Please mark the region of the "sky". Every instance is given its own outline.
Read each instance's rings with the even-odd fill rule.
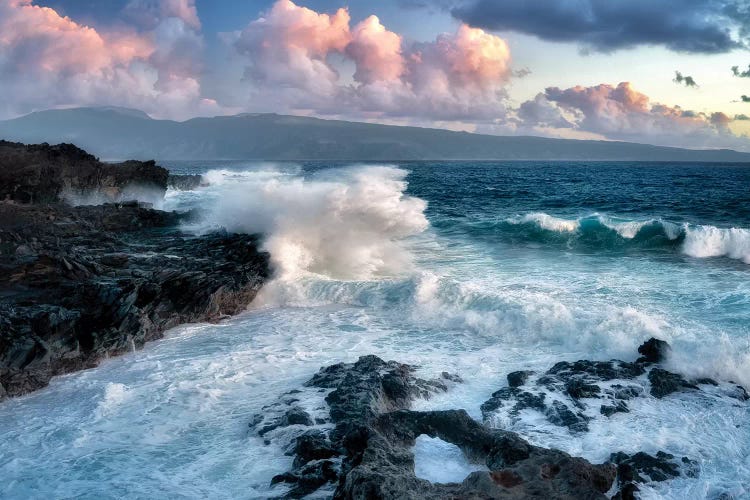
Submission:
[[[746,0],[349,0],[93,0],[0,0],[0,120],[40,110],[84,106],[119,106],[143,110],[155,118],[182,120],[194,117],[267,112],[444,128],[481,133],[631,141],[680,147],[750,149],[750,3]]]

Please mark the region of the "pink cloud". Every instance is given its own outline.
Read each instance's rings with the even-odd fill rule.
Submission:
[[[361,22],[354,29],[352,39],[346,50],[350,58],[355,61],[357,69],[353,76],[356,81],[367,84],[377,81],[392,81],[401,78],[405,70],[405,62],[402,52],[402,36],[387,30],[373,14]]]
[[[376,16],[370,16],[351,28],[349,14],[344,8],[331,15],[298,6],[289,0],[278,0],[266,14],[249,24],[234,41],[235,50],[248,58],[247,78],[252,84],[251,90],[257,101],[274,103],[292,111],[308,110],[323,114],[363,114],[369,117],[408,116],[422,118],[452,119],[457,117],[486,120],[505,113],[505,86],[510,76],[510,49],[502,38],[462,25],[455,34],[443,34],[430,43],[405,43],[404,38],[384,27]],[[352,63],[355,68],[350,82],[340,72],[343,60]]]
[[[162,116],[181,117],[185,112],[215,108],[209,101],[201,98],[195,56],[202,45],[201,36],[180,17],[169,17],[159,22],[152,31],[138,32],[134,30],[105,31],[80,24],[70,18],[61,16],[52,8],[33,5],[30,0],[0,0],[0,86],[4,91],[0,99],[0,115],[14,115],[38,109],[62,106],[111,104],[136,107]],[[180,5],[189,7],[193,2],[175,2],[164,0],[165,10],[179,16],[190,14],[179,10]]]
[[[724,113],[705,114],[654,102],[645,94],[634,89],[630,82],[623,82],[616,86],[605,84],[588,87],[578,86],[565,89],[551,87],[531,101],[522,104],[519,113],[521,128],[546,128],[548,132],[570,129],[579,132],[595,134],[602,138],[688,147],[724,147],[747,148],[747,138],[735,135],[729,128],[732,119]]]
[[[352,39],[349,27],[350,16],[345,9],[339,9],[334,15],[320,14],[310,9],[298,6],[288,0],[278,0],[264,16],[250,23],[239,35],[234,45],[241,54],[248,56],[251,64],[247,69],[246,76],[255,82],[274,85],[278,84],[319,93],[333,92],[338,75],[336,71],[327,61],[327,57],[330,53],[343,52]]]

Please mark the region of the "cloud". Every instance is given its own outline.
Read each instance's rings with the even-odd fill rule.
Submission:
[[[634,89],[629,82],[623,82],[616,86],[605,84],[589,87],[578,86],[565,89],[551,87],[531,101],[524,102],[519,111],[520,127],[527,128],[571,129],[578,132],[586,132],[611,140],[619,140],[685,147],[731,147],[745,149],[750,148],[750,140],[746,137],[736,135],[728,128],[733,119],[723,113],[704,114],[652,102],[648,96]],[[544,112],[528,112],[540,109]]]
[[[94,105],[116,105],[136,107],[161,116],[178,117],[200,110],[215,109],[215,103],[201,98],[195,55],[202,45],[201,36],[181,18],[169,17],[159,20],[152,30],[116,29],[104,31],[80,24],[50,8],[33,5],[31,0],[0,0],[0,86],[3,90],[0,100],[0,116],[12,116],[35,110],[63,106]]]
[[[678,84],[683,84],[687,87],[698,87],[697,83],[692,76],[683,76],[681,72],[675,70],[675,77],[672,81]]]
[[[740,67],[738,66],[733,66],[731,69],[734,75],[734,76],[742,78],[750,78],[750,65],[749,65],[747,70],[743,71],[740,71]]]
[[[322,114],[346,114],[370,117],[410,117],[432,119],[491,119],[505,113],[505,86],[512,75],[510,49],[502,38],[462,24],[454,34],[441,34],[433,42],[405,43],[402,36],[387,29],[376,16],[370,16],[352,27],[349,12],[342,8],[332,14],[319,13],[286,0],[278,0],[271,9],[235,36],[232,46],[247,60],[246,77],[252,102],[271,102],[288,110],[310,110]],[[355,68],[350,78],[340,72],[347,64]]]
[[[402,37],[397,34],[386,29],[374,14],[358,24],[353,31],[351,42],[346,47],[347,55],[356,62],[356,71],[353,76],[354,80],[366,84],[382,81],[392,81],[401,78],[407,68],[402,52]]]
[[[536,0],[459,0],[451,11],[454,16],[467,24],[489,30],[522,32],[546,40],[560,42],[576,42],[591,50],[605,52],[645,45],[663,46],[674,51],[694,53],[724,53],[743,46],[747,42],[750,11],[743,0],[713,0],[709,1],[681,0],[656,1],[650,0],[566,0],[562,1]]]

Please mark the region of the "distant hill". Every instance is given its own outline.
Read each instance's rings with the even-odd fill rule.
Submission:
[[[32,143],[47,142],[52,143],[71,142],[105,159],[157,159],[162,160],[203,159],[312,160],[530,160],[592,160],[750,162],[750,154],[727,150],[693,150],[620,142],[570,140],[523,136],[494,136],[425,128],[393,126],[271,114],[245,114],[225,117],[197,118],[182,122],[152,119],[142,111],[113,107],[41,111],[12,120],[0,121],[0,139]]]

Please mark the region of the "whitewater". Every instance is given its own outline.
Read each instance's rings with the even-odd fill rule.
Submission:
[[[708,377],[750,386],[750,168],[732,165],[613,163],[521,163],[283,164],[228,162],[162,162],[176,173],[202,174],[206,185],[191,191],[169,191],[161,208],[199,213],[184,229],[194,235],[216,230],[263,234],[275,275],[244,314],[218,323],[180,326],[140,351],[104,362],[99,368],[55,378],[47,389],[0,404],[0,498],[266,498],[283,494],[284,486],[270,487],[271,477],[289,469],[293,458],[275,441],[268,443],[247,429],[252,417],[285,392],[297,388],[322,366],[370,354],[419,366],[419,376],[432,377],[446,370],[460,374],[464,383],[435,398],[417,403],[419,409],[463,408],[480,420],[479,405],[506,383],[505,374],[517,370],[547,371],[557,361],[634,359],[636,346],[654,336],[674,346],[666,368],[689,377]],[[750,409],[709,391],[681,393],[659,400],[647,396],[631,403],[631,412],[593,419],[588,432],[577,434],[530,414],[495,422],[538,445],[558,448],[595,462],[605,462],[612,452],[663,451],[697,460],[700,474],[641,487],[641,499],[750,498]],[[456,449],[438,440],[420,437],[415,448],[417,475],[435,482],[457,481],[476,468]],[[321,396],[308,393],[301,404],[314,415],[324,406]]]

